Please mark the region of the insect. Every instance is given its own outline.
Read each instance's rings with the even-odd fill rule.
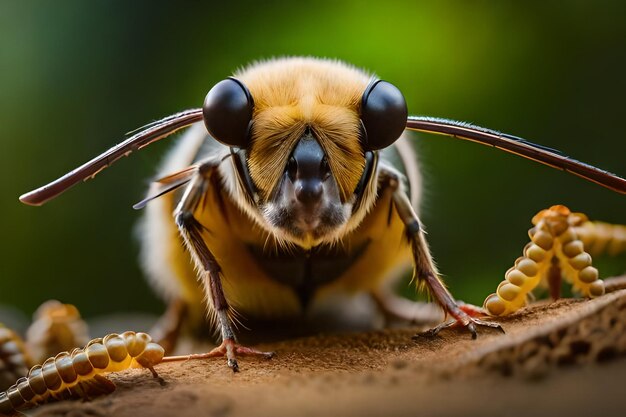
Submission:
[[[397,298],[380,290],[393,274],[413,263],[415,281],[452,319],[435,327],[431,334],[455,324],[463,326],[476,338],[477,326],[500,328],[499,324],[482,320],[460,306],[443,284],[434,265],[416,209],[420,194],[419,169],[404,130],[442,134],[485,144],[564,170],[625,194],[626,180],[519,138],[469,124],[430,117],[409,117],[403,95],[395,86],[339,61],[295,57],[258,62],[217,83],[207,94],[202,108],[184,111],[142,127],[123,142],[48,185],[21,196],[20,201],[34,206],[43,204],[79,182],[91,178],[123,156],[193,125],[166,159],[146,199],[134,206],[146,209],[142,230],[142,263],[157,288],[171,302],[158,336],[174,340],[184,318],[201,321],[203,296],[208,300],[208,311],[221,336],[221,344],[210,354],[226,356],[230,368],[238,370],[237,355],[244,353],[270,357],[272,353],[246,348],[237,342],[234,329],[238,317],[265,318],[296,317],[338,294],[369,293],[382,309],[397,314]]]
[[[115,384],[101,374],[132,368],[144,367],[149,369],[155,378],[159,378],[153,367],[163,359],[164,351],[160,345],[152,342],[148,334],[129,331],[120,335],[111,333],[103,338],[92,339],[84,348],[74,349],[71,353],[63,352],[46,360],[43,364],[32,367],[27,376],[21,378],[5,392],[0,393],[0,415],[13,415],[18,409],[43,403],[51,399],[64,399],[72,397],[88,398],[97,395],[110,393],[115,390]]]
[[[528,231],[531,241],[524,247],[524,254],[515,261],[515,265],[506,272],[505,279],[498,287],[496,293],[489,295],[484,302],[484,308],[490,315],[501,316],[510,314],[525,306],[531,291],[540,285],[548,286],[552,299],[558,299],[560,295],[562,277],[571,284],[574,291],[588,297],[593,298],[603,295],[605,291],[604,282],[599,279],[598,270],[592,266],[592,258],[588,252],[596,254],[606,251],[613,255],[626,251],[626,226],[608,224],[601,222],[590,222],[584,214],[571,212],[566,206],[557,205],[541,211],[532,218],[533,227]]]

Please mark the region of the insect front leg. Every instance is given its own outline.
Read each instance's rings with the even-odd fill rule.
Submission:
[[[206,230],[194,216],[195,211],[199,208],[210,185],[216,183],[211,180],[212,176],[219,175],[214,162],[200,165],[197,173],[190,182],[185,191],[183,196],[174,213],[176,223],[199,272],[199,278],[203,285],[207,299],[210,313],[214,314],[214,319],[219,328],[222,340],[221,345],[206,354],[188,356],[192,358],[226,356],[228,366],[236,372],[239,370],[236,355],[251,355],[269,358],[273,357],[273,352],[264,352],[241,346],[237,342],[233,328],[232,311],[223,290],[221,276],[222,272],[219,264],[203,239],[202,234]]]
[[[457,303],[440,279],[424,236],[420,221],[412,206],[405,192],[401,189],[398,177],[392,173],[383,171],[380,179],[393,189],[393,201],[397,212],[405,225],[405,230],[412,249],[414,265],[414,276],[420,286],[425,286],[434,299],[453,320],[444,323],[424,333],[424,335],[433,336],[443,329],[455,325],[460,325],[467,328],[472,333],[472,338],[476,338],[476,325],[499,329],[503,331],[499,324],[485,321],[472,317],[474,312],[472,308],[467,309]]]

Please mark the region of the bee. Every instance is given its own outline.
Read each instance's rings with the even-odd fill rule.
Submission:
[[[221,343],[208,356],[226,356],[228,366],[238,371],[237,356],[250,353],[270,358],[272,352],[262,352],[238,344],[234,326],[241,317],[269,319],[296,317],[338,294],[362,293],[370,295],[383,311],[402,316],[407,311],[383,287],[399,272],[412,265],[417,286],[427,292],[450,320],[435,326],[429,335],[453,325],[464,326],[475,339],[478,326],[502,329],[496,322],[484,321],[454,299],[441,280],[428,248],[423,226],[417,214],[421,188],[419,167],[405,130],[442,134],[485,144],[564,170],[625,194],[626,179],[566,157],[559,152],[513,136],[465,123],[430,117],[409,117],[404,96],[394,85],[344,63],[325,59],[290,57],[255,63],[216,84],[207,94],[202,108],[184,111],[143,126],[120,144],[51,183],[19,197],[25,204],[40,205],[110,166],[116,160],[187,127],[192,127],[168,155],[146,198],[134,207],[147,209],[141,228],[143,266],[157,289],[170,301],[161,323],[159,336],[174,341],[184,319],[193,321],[203,316],[203,297],[207,301],[209,315],[221,335]],[[433,310],[420,310],[432,321]]]

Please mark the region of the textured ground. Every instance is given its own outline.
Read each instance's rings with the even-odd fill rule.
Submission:
[[[119,387],[114,394],[88,402],[75,401],[52,404],[27,412],[39,416],[181,416],[318,416],[435,415],[440,416],[459,415],[504,416],[529,415],[626,415],[626,397],[623,392],[626,376],[626,289],[592,300],[562,300],[557,303],[536,305],[501,322],[507,335],[484,329],[474,342],[467,333],[460,330],[446,331],[436,338],[412,340],[414,329],[303,338],[258,346],[265,350],[276,350],[277,356],[270,360],[240,359],[241,372],[233,375],[222,360],[161,364],[156,369],[167,383],[161,387],[145,370],[130,370],[111,377]]]

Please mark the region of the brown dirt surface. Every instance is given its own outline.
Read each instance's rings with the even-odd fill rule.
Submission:
[[[277,356],[270,360],[240,359],[241,372],[236,374],[227,368],[223,359],[165,363],[156,368],[166,384],[160,385],[146,370],[134,369],[109,376],[117,385],[116,393],[89,401],[68,401],[46,405],[27,412],[37,416],[101,416],[134,417],[144,416],[217,417],[260,416],[373,416],[460,415],[501,416],[532,415],[583,415],[626,416],[626,359],[626,289],[592,300],[564,300],[534,305],[510,317],[498,320],[507,331],[504,335],[492,330],[481,329],[477,340],[472,340],[468,332],[461,329],[445,330],[436,337],[411,339],[417,329],[398,329],[375,332],[335,335],[321,335],[260,345],[260,349],[277,351]]]

